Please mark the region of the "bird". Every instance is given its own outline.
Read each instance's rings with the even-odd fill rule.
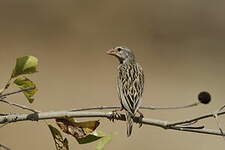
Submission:
[[[137,63],[136,62],[135,56],[132,50],[125,46],[117,46],[108,50],[107,53],[109,55],[115,56],[119,61],[117,80],[117,91],[121,106],[121,108],[119,109],[113,110],[113,114],[123,110],[125,110],[125,114],[127,130],[127,134],[128,138],[130,136],[132,132],[133,122],[133,118],[135,117],[136,113],[139,113],[141,120],[144,116],[139,110],[143,93],[144,87],[144,73],[142,67]],[[140,126],[142,125],[140,119]]]

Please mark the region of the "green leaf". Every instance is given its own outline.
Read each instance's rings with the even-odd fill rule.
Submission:
[[[52,134],[55,144],[57,150],[69,150],[68,141],[66,138],[63,138],[59,130],[51,125],[48,125],[49,128]]]
[[[105,146],[106,145],[111,142],[112,138],[112,137],[114,134],[115,133],[110,133],[112,134],[106,135],[104,133],[104,137],[98,140],[98,142],[96,146],[96,150],[103,150]]]
[[[38,59],[36,57],[32,56],[22,56],[24,57],[17,58],[16,63],[16,65],[11,76],[11,78],[14,78],[20,75],[27,74],[29,74],[37,72]]]
[[[33,89],[24,91],[23,92],[26,97],[31,104],[34,100],[33,95],[34,97],[34,95],[37,91],[36,85],[29,79],[25,77],[18,77],[14,82],[15,85],[21,89],[32,87],[34,87]]]
[[[85,144],[93,142],[100,139],[101,138],[102,138],[104,137],[100,135],[97,131],[93,131],[92,133],[88,134],[88,135],[83,137],[77,138],[78,143],[81,144]]]
[[[75,137],[79,144],[84,144],[92,142],[97,140],[103,137],[104,136],[99,135],[99,133],[94,130],[99,126],[100,122],[98,121],[88,121],[80,122],[73,120],[75,119],[69,118],[60,118],[55,120],[57,124],[61,129],[64,133],[71,135],[74,137]]]

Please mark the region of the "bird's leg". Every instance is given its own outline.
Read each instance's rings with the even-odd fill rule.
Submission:
[[[123,110],[122,106],[121,108],[113,110],[111,115],[109,119],[109,121],[110,119],[113,123],[116,117],[117,118],[121,116],[121,114],[117,112],[119,112]]]
[[[144,117],[143,113],[138,110],[137,111],[139,114],[140,115],[138,120],[139,122],[139,129],[142,125],[142,120]]]

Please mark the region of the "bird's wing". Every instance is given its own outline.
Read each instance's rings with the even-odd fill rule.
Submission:
[[[122,106],[125,109],[132,114],[135,114],[138,108],[139,108],[141,96],[142,96],[144,87],[144,74],[142,69],[141,66],[135,63],[136,64],[123,64],[119,66],[118,83],[118,91]]]

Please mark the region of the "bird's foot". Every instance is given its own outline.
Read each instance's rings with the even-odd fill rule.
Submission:
[[[142,127],[143,123],[142,125],[142,120],[144,117],[143,112],[142,114],[139,110],[137,111],[140,115],[138,119],[139,127],[139,128]]]
[[[109,118],[110,121],[114,122],[115,120],[116,119],[122,116],[121,115],[120,113],[117,113],[123,110],[122,108],[119,109],[113,110],[112,113]]]

